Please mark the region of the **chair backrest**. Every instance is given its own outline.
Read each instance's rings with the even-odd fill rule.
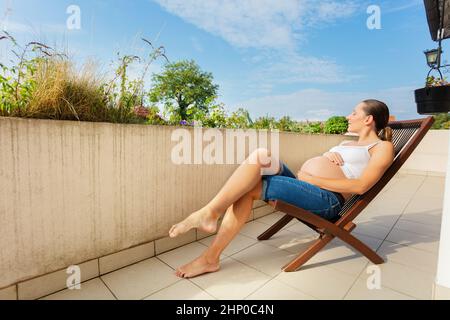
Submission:
[[[393,134],[392,141],[394,145],[395,155],[394,161],[377,183],[372,188],[362,195],[354,195],[346,201],[339,214],[339,224],[344,224],[354,219],[384,187],[398,171],[408,158],[423,138],[434,122],[434,118],[431,116],[421,119],[398,121],[389,122],[388,126],[392,128]]]

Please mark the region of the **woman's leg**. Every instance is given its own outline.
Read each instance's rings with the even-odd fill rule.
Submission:
[[[253,201],[260,198],[262,185],[261,180],[253,189],[238,200],[227,209],[219,230],[214,240],[208,249],[197,258],[191,262],[178,268],[176,272],[177,276],[186,278],[193,277],[205,273],[219,270],[219,259],[222,252],[237,234],[247,220],[251,212]]]
[[[266,174],[276,174],[279,170],[279,160],[271,157],[269,152],[265,149],[257,149],[237,168],[219,192],[206,206],[192,214],[181,222],[173,226],[169,232],[170,237],[174,237],[186,232],[192,228],[199,228],[204,231],[214,233],[217,227],[217,221],[223,212],[234,203],[240,199],[244,195],[253,189],[258,182],[261,181],[261,169],[266,168],[271,168],[272,161],[274,163],[273,170],[267,169]]]

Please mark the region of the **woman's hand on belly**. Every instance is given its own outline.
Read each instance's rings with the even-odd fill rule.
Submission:
[[[327,152],[323,154],[323,156],[330,160],[334,164],[342,166],[344,162],[342,156],[337,152]]]

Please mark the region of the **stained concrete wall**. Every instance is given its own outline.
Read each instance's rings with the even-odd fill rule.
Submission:
[[[179,127],[116,124],[10,118],[0,117],[0,288],[33,277],[166,236],[170,226],[205,204],[213,197],[235,169],[237,165],[174,165],[171,160],[171,150],[178,143],[171,140],[171,133]],[[305,160],[322,153],[346,138],[339,135],[305,135],[290,133],[280,133],[280,157],[296,172]]]
[[[213,197],[238,165],[176,165],[171,160],[171,152],[177,142],[171,140],[171,134],[180,127],[115,124],[11,118],[0,117],[0,288],[34,277],[134,246],[167,236],[169,227],[205,204]],[[345,139],[356,139],[339,135],[307,135],[292,133],[280,133],[280,157],[295,173],[305,160],[318,155]],[[446,168],[439,164],[447,164],[448,132],[431,130],[405,165],[405,169],[445,172]],[[186,128],[193,138],[193,128]]]

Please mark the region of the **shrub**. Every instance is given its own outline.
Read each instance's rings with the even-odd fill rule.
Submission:
[[[100,80],[95,77],[95,72],[92,65],[85,65],[79,73],[75,72],[74,66],[69,61],[58,59],[45,59],[36,64],[36,72],[34,76],[35,87],[29,100],[28,105],[24,111],[26,117],[39,118],[45,118],[65,120],[96,121],[108,121],[109,118],[107,106],[102,93]]]
[[[266,116],[260,117],[256,119],[253,123],[253,124],[252,128],[257,129],[266,129],[268,130],[273,129],[277,129],[277,123],[274,117],[269,117],[267,114]]]
[[[322,133],[323,131],[323,124],[320,122],[315,122],[309,123],[309,122],[304,126],[303,126],[301,131],[302,133],[315,134]]]
[[[193,120],[196,121],[201,122],[202,126],[214,128],[223,128],[227,127],[227,115],[223,104],[216,104],[204,109],[196,110],[196,112],[192,112],[193,116]],[[190,109],[188,109],[188,116],[190,113]]]
[[[345,117],[341,116],[333,116],[328,119],[325,123],[324,128],[324,133],[329,134],[342,134],[346,132],[347,132],[348,125],[348,121]]]
[[[288,116],[285,116],[281,118],[280,119],[277,123],[277,128],[281,131],[300,132],[300,128],[299,123],[293,120]]]
[[[233,112],[232,112],[231,116],[227,117],[226,121],[226,125],[228,128],[237,129],[245,129],[249,128],[253,126],[253,122],[250,116],[248,111],[242,108],[239,108],[239,109]]]

